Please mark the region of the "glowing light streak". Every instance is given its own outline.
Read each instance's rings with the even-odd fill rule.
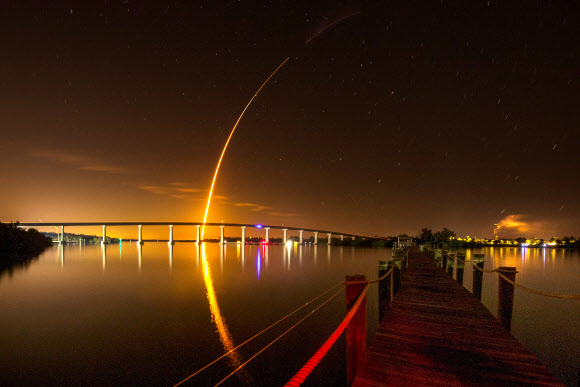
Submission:
[[[261,257],[260,250],[258,250],[258,252],[256,260],[257,274],[258,280],[260,279],[261,269]]]
[[[357,15],[361,13],[359,10],[346,10],[347,14],[343,16],[339,14],[339,18],[329,23],[326,23],[320,27],[311,36],[307,38],[305,44],[307,45],[318,36],[322,34],[323,32],[332,27],[353,16]]]
[[[204,283],[206,288],[206,294],[210,308],[212,319],[216,326],[221,342],[231,361],[233,366],[237,366],[242,363],[239,355],[233,350],[235,349],[231,335],[228,329],[219,307],[214,287],[210,268],[207,260],[206,247],[205,242],[202,246],[202,254],[201,254],[203,274]]]
[[[290,59],[287,57],[266,80],[256,92],[243,110],[235,124],[225,144],[218,162],[216,168],[210,189],[207,202],[202,229],[201,236],[202,240],[204,236],[205,226],[209,210],[212,195],[215,183],[219,170],[220,166],[228,145],[231,139],[238,124],[246,111],[254,99],[258,94],[261,90],[281,67]]]

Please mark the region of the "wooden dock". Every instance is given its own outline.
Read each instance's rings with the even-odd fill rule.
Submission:
[[[387,310],[367,351],[367,365],[357,373],[352,386],[414,386],[437,385],[445,386],[502,385],[529,385],[560,386],[564,385],[550,373],[542,363],[497,322],[496,318],[467,290],[450,277],[442,268],[436,267],[430,255],[415,250],[410,253],[408,271],[402,276],[400,288],[391,305]]]

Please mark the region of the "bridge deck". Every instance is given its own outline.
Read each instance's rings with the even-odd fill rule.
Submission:
[[[462,385],[563,385],[545,367],[542,363],[514,338],[472,294],[456,282],[441,268],[436,267],[428,254],[415,251],[410,254],[408,271],[404,274],[399,291],[381,323],[367,353],[368,364],[365,369],[358,371],[353,386]]]

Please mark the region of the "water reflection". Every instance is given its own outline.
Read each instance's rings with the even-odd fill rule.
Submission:
[[[317,264],[317,253],[318,249],[317,246],[314,246],[314,248],[313,252],[314,252],[313,256],[315,265]]]
[[[106,266],[106,244],[101,244],[102,256],[102,270],[104,273]]]
[[[196,268],[199,269],[199,266],[201,254],[201,243],[197,243],[199,244],[196,244]]]
[[[64,268],[64,248],[63,244],[59,244],[58,246],[57,255],[59,261],[62,269]]]
[[[260,279],[261,269],[261,251],[262,250],[258,249],[256,261],[256,265],[257,275],[258,279]]]
[[[12,280],[0,279],[0,310],[5,311],[1,320],[0,347],[11,349],[0,355],[0,386],[5,379],[16,385],[33,385],[47,374],[51,374],[50,384],[81,384],[95,375],[95,364],[103,365],[99,370],[102,377],[114,384],[164,384],[199,368],[233,348],[258,326],[285,314],[291,309],[343,279],[345,274],[361,273],[376,279],[377,261],[392,255],[390,249],[373,249],[329,247],[325,245],[296,247],[297,256],[293,256],[292,245],[235,246],[227,245],[230,261],[223,265],[223,277],[219,277],[221,245],[209,244],[202,250],[202,244],[178,243],[168,250],[166,243],[147,243],[143,257],[143,246],[129,242],[125,247],[90,245],[55,245],[26,269],[15,272]],[[513,333],[533,352],[556,370],[569,374],[568,381],[575,381],[580,350],[574,343],[580,335],[578,320],[580,305],[569,300],[547,299],[516,289],[512,325]],[[486,256],[485,269],[501,266],[517,266],[517,281],[525,286],[544,291],[562,293],[577,293],[580,264],[580,252],[549,249],[497,248],[480,250]],[[261,385],[279,385],[285,382],[288,370],[304,366],[299,359],[310,344],[312,353],[319,347],[301,337],[324,337],[329,334],[328,327],[341,321],[344,316],[344,300],[337,300],[317,318],[325,324],[311,323],[300,336],[272,349],[277,355],[257,358],[249,365],[248,375],[259,377]],[[233,364],[247,360],[253,351],[240,349],[236,358],[232,355],[198,380],[196,385],[213,385],[217,376],[231,372]],[[497,273],[484,273],[483,278],[483,302],[493,314],[497,309]],[[377,291],[368,292],[369,335],[378,313]],[[464,286],[471,291],[473,282],[470,267],[465,265]],[[330,373],[343,367],[341,358],[322,371]],[[242,271],[242,251],[248,254],[248,270]],[[135,270],[137,259],[140,271],[143,258],[148,260],[142,274]],[[341,377],[328,380],[327,385],[340,385]],[[123,365],[122,370],[109,365],[113,359]],[[466,258],[470,260],[478,251],[466,250]],[[67,270],[62,271],[66,250]],[[116,253],[126,256],[119,263]],[[344,260],[340,262],[340,251],[344,250]],[[38,359],[32,363],[21,359]],[[244,385],[235,381],[230,385]]]
[[[138,264],[139,272],[141,272],[142,264],[142,244],[138,243]]]
[[[241,261],[242,269],[246,268],[245,267],[245,245],[243,246],[241,246]]]
[[[219,245],[220,253],[220,272],[223,276],[223,266],[225,249],[225,245]],[[203,244],[202,247],[202,264],[203,266],[203,261],[206,257],[205,248],[205,244]]]
[[[206,289],[206,293],[212,317],[212,320],[215,324],[222,344],[227,353],[233,367],[238,367],[241,363],[241,359],[237,352],[233,350],[234,348],[233,340],[222,315],[218,304],[210,268],[207,259],[206,244],[202,243],[202,257],[203,278]],[[222,262],[224,246],[220,246],[220,250],[222,251]]]

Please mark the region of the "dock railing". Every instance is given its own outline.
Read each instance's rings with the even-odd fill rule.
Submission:
[[[378,278],[374,280],[367,280],[365,275],[351,275],[345,277],[346,295],[346,316],[337,328],[320,348],[290,380],[286,385],[294,387],[301,385],[316,367],[344,331],[346,331],[347,384],[351,385],[358,369],[363,368],[366,362],[367,330],[366,295],[370,285],[374,283],[379,283],[379,320],[381,319],[399,288],[401,273],[405,272],[408,265],[408,250],[402,249],[396,253],[391,261],[379,261]]]
[[[433,255],[434,260],[438,263],[452,276],[455,268],[457,282],[463,285],[464,264],[471,263],[473,272],[472,291],[473,295],[481,301],[482,288],[483,282],[483,273],[496,273],[498,276],[498,296],[497,319],[502,326],[509,330],[511,329],[511,325],[515,287],[534,294],[547,297],[580,300],[580,294],[566,294],[546,292],[527,287],[516,282],[516,274],[518,273],[516,267],[504,266],[491,270],[484,269],[484,254],[473,254],[471,260],[465,259],[465,253],[459,252],[455,253],[444,250],[436,249],[428,249]]]
[[[394,254],[393,261],[379,261],[379,278],[375,280],[367,280],[364,275],[347,276],[344,283],[346,287],[346,303],[347,313],[345,318],[331,336],[286,385],[294,387],[301,385],[311,373],[333,345],[345,329],[346,331],[347,385],[351,384],[358,370],[366,365],[367,324],[366,317],[366,297],[370,284],[379,282],[379,321],[383,317],[399,288],[401,274],[405,272],[408,265],[408,251],[402,250],[399,254]],[[466,255],[451,253],[444,250],[431,248],[423,250],[432,254],[433,258],[447,272],[452,275],[455,268],[457,282],[463,285],[464,266],[466,262],[473,264],[473,295],[481,301],[483,273],[498,273],[498,307],[497,320],[505,329],[510,330],[514,296],[514,287],[542,296],[580,300],[580,294],[561,294],[544,292],[526,287],[515,282],[517,271],[515,267],[502,267],[492,270],[484,270],[484,254],[474,254],[471,260],[464,259]]]

